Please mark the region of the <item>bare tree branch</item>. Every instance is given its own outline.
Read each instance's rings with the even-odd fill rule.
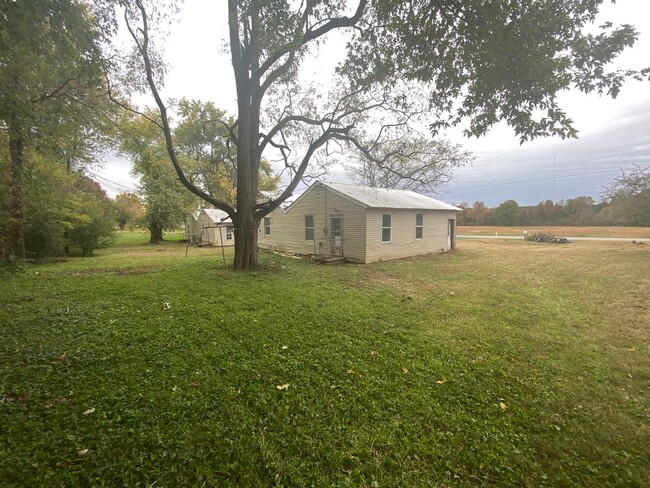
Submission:
[[[293,192],[302,178],[314,153],[329,140],[337,135],[342,136],[347,133],[350,129],[349,127],[332,127],[323,132],[320,137],[313,141],[310,145],[302,159],[291,182],[278,198],[272,200],[255,206],[255,214],[257,218],[261,218],[277,208],[288,198],[293,194]]]
[[[166,107],[160,95],[153,77],[153,68],[148,49],[149,37],[148,16],[141,0],[136,0],[136,5],[140,13],[142,21],[142,26],[138,29],[143,38],[141,42],[127,19],[127,26],[138,48],[144,63],[147,81],[157,106],[160,112],[163,132],[165,137],[166,146],[168,154],[180,181],[187,189],[207,202],[228,213],[233,219],[236,213],[233,207],[222,201],[215,198],[198,188],[187,179],[177,157],[173,143],[169,121]]]
[[[163,130],[163,127],[158,121],[148,116],[144,113],[140,111],[135,109],[130,105],[125,103],[114,96],[112,90],[110,80],[106,75],[107,93],[110,101],[117,105],[121,108],[131,113],[142,117],[151,123]]]

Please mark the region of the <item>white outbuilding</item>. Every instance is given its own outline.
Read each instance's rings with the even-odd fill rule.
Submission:
[[[215,209],[201,209],[196,220],[195,228],[199,232],[196,241],[199,245],[225,246],[233,246],[235,241],[232,222],[227,213],[221,210]]]

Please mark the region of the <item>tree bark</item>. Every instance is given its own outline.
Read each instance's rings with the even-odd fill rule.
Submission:
[[[10,196],[9,219],[7,230],[4,259],[25,259],[26,255],[25,242],[25,235],[23,209],[23,189],[24,157],[24,142],[22,134],[18,131],[14,130],[10,126],[9,130],[10,168],[10,179],[11,183]]]
[[[251,106],[251,102],[245,103],[251,98],[247,97],[239,104],[239,144],[237,158],[237,213],[235,225],[235,254],[233,264],[233,270],[244,270],[257,269],[258,259],[257,237],[259,225],[259,220],[255,217],[254,208],[257,203],[259,172],[259,158],[257,154],[257,141],[259,137],[259,118]]]
[[[153,222],[148,228],[150,231],[150,243],[154,244],[159,243],[163,241],[163,226],[158,222]]]
[[[259,149],[261,96],[259,75],[257,74],[259,67],[258,49],[255,45],[258,26],[258,10],[254,7],[250,14],[250,45],[241,45],[238,38],[238,21],[239,15],[236,3],[232,0],[229,3],[230,19],[231,51],[235,75],[238,104],[237,165],[237,198],[236,215],[233,222],[235,229],[235,254],[233,264],[233,270],[249,270],[256,269],[258,265],[258,256],[257,239],[259,220],[254,213],[257,202],[259,181],[259,166],[260,156]]]

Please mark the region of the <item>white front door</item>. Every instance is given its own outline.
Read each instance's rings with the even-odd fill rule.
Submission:
[[[343,230],[342,223],[342,216],[339,215],[335,216],[331,216],[331,256],[343,256],[343,241],[342,234]]]

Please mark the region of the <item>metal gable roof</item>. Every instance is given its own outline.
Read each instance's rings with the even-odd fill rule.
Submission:
[[[354,200],[365,207],[372,208],[420,209],[425,210],[451,210],[455,211],[462,210],[456,207],[432,198],[412,191],[404,190],[366,187],[340,183],[320,182],[325,186],[339,193],[343,196]]]
[[[231,223],[231,220],[226,212],[218,209],[205,209],[205,208],[201,210],[216,224],[223,223]]]

